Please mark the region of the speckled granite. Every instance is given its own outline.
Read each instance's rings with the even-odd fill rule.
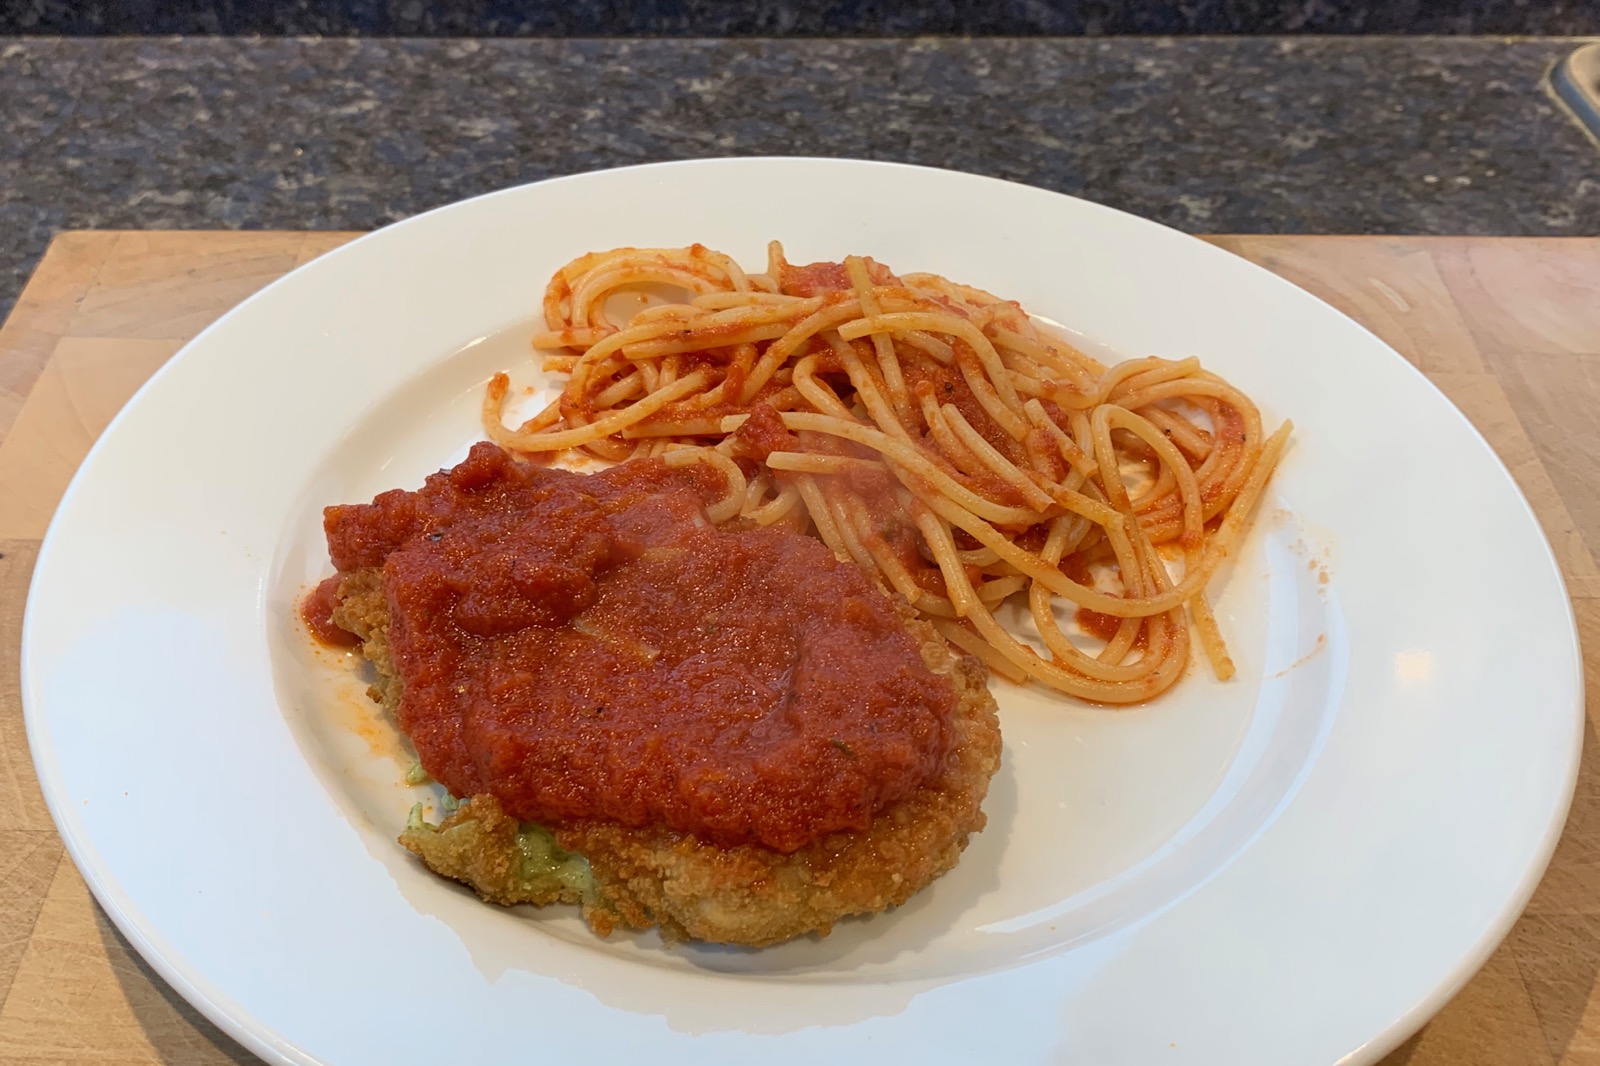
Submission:
[[[6,310],[52,233],[66,227],[369,228],[466,196],[520,182],[627,163],[733,154],[821,154],[907,161],[992,174],[1090,198],[1192,231],[1600,234],[1600,152],[1544,92],[1544,72],[1571,44],[1555,40],[1228,39],[818,41],[51,40],[0,41],[0,108],[10,128],[0,142],[0,311]]]
[[[113,34],[529,35],[568,36],[738,35],[857,36],[930,34],[1027,35],[1313,33],[1544,34],[1600,33],[1600,5],[1593,0],[920,0],[767,0],[411,0],[0,0],[0,33]]]

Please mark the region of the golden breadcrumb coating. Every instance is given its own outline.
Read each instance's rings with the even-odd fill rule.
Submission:
[[[585,919],[603,937],[619,925],[640,929],[659,925],[666,936],[753,947],[767,946],[810,933],[826,935],[836,921],[851,916],[875,914],[902,903],[955,865],[970,836],[986,824],[981,804],[1000,761],[1001,742],[994,700],[988,691],[986,671],[974,657],[954,654],[930,625],[907,614],[906,626],[920,641],[928,668],[950,677],[958,692],[953,745],[940,771],[912,795],[881,810],[866,831],[835,832],[788,855],[757,845],[717,847],[680,832],[589,821],[552,830],[556,845],[587,860],[592,881],[585,892],[520,877],[519,827],[490,795],[473,798],[435,830],[409,831],[400,840],[437,873],[472,886],[484,899],[500,904],[570,902],[580,895]],[[403,690],[387,646],[388,613],[378,569],[348,573],[341,584],[333,621],[363,639],[362,649],[379,676],[369,694],[393,712]]]

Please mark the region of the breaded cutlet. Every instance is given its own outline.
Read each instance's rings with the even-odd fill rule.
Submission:
[[[957,693],[949,753],[933,776],[911,794],[879,811],[865,831],[835,831],[787,855],[757,844],[717,846],[680,831],[588,821],[538,831],[507,816],[493,795],[472,796],[437,827],[414,822],[399,839],[435,872],[473,887],[484,900],[501,904],[580,903],[585,920],[602,937],[618,926],[640,929],[659,926],[665,936],[754,947],[767,946],[810,933],[826,934],[841,918],[878,913],[905,901],[955,865],[970,835],[986,825],[981,805],[1000,760],[1001,743],[995,705],[986,685],[986,670],[973,658],[953,652],[929,625],[906,611],[903,618],[931,672],[949,677]],[[377,567],[347,572],[340,584],[334,622],[359,637],[378,678],[369,694],[394,714],[404,688],[388,649],[389,611]]]

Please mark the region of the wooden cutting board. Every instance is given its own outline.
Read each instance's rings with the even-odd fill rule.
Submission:
[[[70,232],[53,241],[0,337],[0,1063],[204,1064],[254,1061],[157,978],[96,906],[51,825],[26,748],[18,683],[19,628],[32,564],[53,509],[92,442],[136,388],[198,330],[266,283],[354,236],[320,233]],[[1600,661],[1600,425],[1600,239],[1317,237],[1216,237],[1213,242],[1289,278],[1364,323],[1431,378],[1482,432],[1512,471],[1549,535],[1571,592],[1588,666]],[[1570,820],[1549,872],[1522,918],[1484,968],[1430,1025],[1386,1059],[1386,1066],[1545,1066],[1600,1063],[1600,783],[1594,758],[1600,694],[1590,695],[1583,768]]]

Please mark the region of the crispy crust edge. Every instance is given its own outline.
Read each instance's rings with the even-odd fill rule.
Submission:
[[[757,845],[717,847],[680,832],[593,822],[554,829],[556,843],[588,860],[594,888],[582,901],[584,918],[603,937],[619,925],[640,929],[660,926],[665,937],[753,947],[767,946],[808,934],[826,935],[839,919],[879,913],[902,903],[955,866],[969,839],[986,825],[982,804],[1001,757],[1000,729],[984,666],[971,656],[953,653],[930,625],[906,611],[906,627],[919,641],[928,668],[950,677],[958,692],[954,744],[935,779],[878,814],[866,831],[833,833],[787,856]],[[473,846],[431,856],[413,843],[402,842],[437,873],[472,886],[484,900],[502,904],[563,902],[571,896],[522,898],[512,891],[516,827],[492,796],[475,797],[445,822],[448,827],[481,821]],[[389,615],[379,569],[351,571],[341,582],[333,621],[362,638],[362,651],[378,675],[368,694],[392,713],[404,691],[387,646]]]

